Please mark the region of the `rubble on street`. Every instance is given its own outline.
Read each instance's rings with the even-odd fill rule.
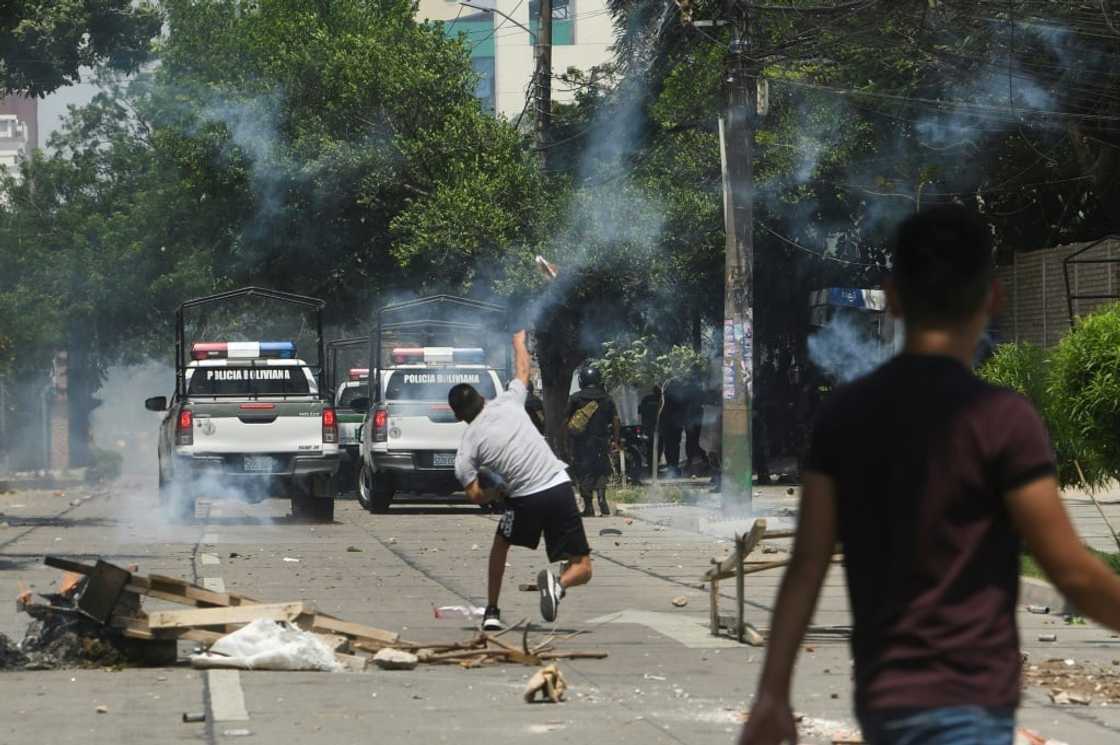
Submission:
[[[112,667],[130,665],[166,665],[176,663],[178,640],[197,642],[202,653],[191,656],[192,666],[207,669],[365,671],[371,662],[383,669],[412,669],[420,664],[474,667],[492,663],[512,663],[550,669],[557,659],[606,659],[606,652],[558,650],[556,643],[580,635],[578,631],[561,638],[554,634],[530,645],[530,626],[524,621],[498,633],[479,633],[463,641],[429,643],[405,640],[395,632],[335,618],[302,601],[266,603],[238,593],[213,591],[178,578],[138,574],[136,566],[126,569],[100,560],[91,565],[48,555],[43,563],[66,572],[58,592],[35,597],[29,590],[22,591],[16,606],[34,619],[24,639],[17,646],[0,634],[0,669],[48,669],[72,667]],[[176,610],[144,610],[142,597],[187,606]],[[500,638],[520,630],[520,646]]]

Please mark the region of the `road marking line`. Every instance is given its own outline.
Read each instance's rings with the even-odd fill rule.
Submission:
[[[202,565],[216,565],[220,564],[220,559],[217,555],[208,553],[202,553],[200,556],[200,561]]]
[[[706,619],[702,621],[697,618],[678,613],[656,612],[627,609],[620,612],[602,616],[588,620],[587,624],[617,623],[643,625],[692,649],[717,648],[738,648],[742,646],[736,641],[728,638],[711,636]]]
[[[244,693],[241,686],[239,671],[235,670],[212,670],[207,672],[210,695],[210,707],[213,721],[221,722],[226,721],[245,721],[249,719],[249,715],[245,706]]]
[[[213,592],[222,593],[226,592],[224,581],[221,577],[205,577],[201,579],[201,581],[204,588]]]

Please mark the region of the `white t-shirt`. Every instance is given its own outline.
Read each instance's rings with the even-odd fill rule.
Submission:
[[[477,480],[480,467],[488,467],[505,479],[512,498],[535,494],[570,481],[566,470],[567,464],[555,457],[547,442],[538,431],[525,410],[527,388],[521,380],[514,378],[506,391],[487,403],[463,435],[456,457],[455,466],[456,476],[464,487]]]

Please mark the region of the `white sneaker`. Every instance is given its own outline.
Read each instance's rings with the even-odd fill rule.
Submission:
[[[556,620],[560,600],[564,594],[564,589],[555,575],[548,570],[541,570],[537,578],[537,582],[540,594],[540,603],[541,615],[546,622],[552,622]]]

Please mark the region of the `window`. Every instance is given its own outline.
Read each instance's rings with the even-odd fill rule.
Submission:
[[[472,68],[478,76],[475,91],[475,97],[479,100],[484,111],[492,114],[495,110],[495,97],[496,93],[495,80],[495,57],[474,57],[471,61]]]
[[[199,396],[306,395],[310,393],[310,385],[303,367],[291,366],[266,366],[238,367],[222,366],[195,368],[189,371],[188,395]]]
[[[572,0],[552,0],[552,45],[574,45],[574,31],[575,23],[572,5]],[[529,7],[529,26],[533,33],[533,40],[539,32],[540,0],[530,0]]]
[[[386,385],[385,399],[389,401],[414,401],[447,402],[450,389],[460,383],[470,384],[486,399],[493,399],[496,394],[492,378],[488,371],[476,369],[439,368],[418,368],[414,370],[393,370]]]

